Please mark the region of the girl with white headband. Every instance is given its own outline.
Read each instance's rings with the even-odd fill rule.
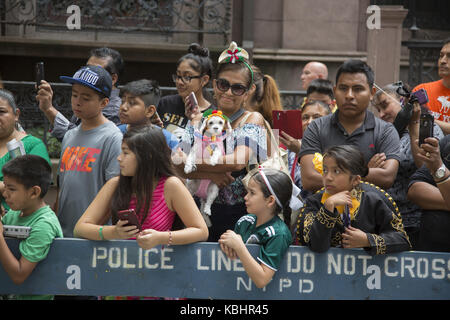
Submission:
[[[260,169],[249,181],[247,188],[247,194],[244,199],[248,214],[238,220],[233,231],[229,230],[222,234],[219,240],[220,247],[229,258],[233,259],[238,257],[248,275],[259,288],[266,286],[270,281],[279,267],[284,255],[292,241],[292,237],[289,228],[290,222],[291,208],[296,208],[300,203],[296,196],[297,192],[289,176],[282,171],[271,169]],[[254,259],[247,249],[246,244],[260,244],[260,250],[258,258]],[[285,222],[278,216],[281,212]]]

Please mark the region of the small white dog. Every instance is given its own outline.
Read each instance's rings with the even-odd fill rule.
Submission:
[[[196,170],[196,163],[205,159],[209,159],[209,163],[213,166],[217,164],[220,157],[225,154],[223,141],[226,136],[227,131],[230,133],[232,129],[229,121],[227,117],[223,115],[221,111],[214,110],[203,114],[204,119],[199,130],[194,133],[194,144],[188,155],[185,163],[184,172],[189,173]],[[218,186],[210,180],[204,179],[196,179],[194,180],[188,179],[186,185],[191,194],[198,196],[201,202],[201,206],[200,210],[208,226],[212,225],[209,217],[211,214],[211,206],[218,194],[219,190]]]

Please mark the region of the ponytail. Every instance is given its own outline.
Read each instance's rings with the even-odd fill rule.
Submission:
[[[259,112],[263,115],[264,119],[268,121],[271,126],[273,125],[272,120],[272,110],[282,110],[281,100],[279,90],[276,82],[274,78],[269,75],[264,75],[258,67],[252,64],[252,68],[254,72],[254,83],[256,87],[255,92],[252,98],[252,105],[256,105],[257,107],[255,111]]]

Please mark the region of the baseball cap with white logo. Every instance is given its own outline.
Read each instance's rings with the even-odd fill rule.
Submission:
[[[112,87],[112,79],[109,73],[103,68],[99,66],[93,65],[87,65],[79,69],[72,77],[64,76],[60,76],[60,79],[64,82],[74,84],[80,84],[88,87],[104,95],[109,98],[111,93]]]

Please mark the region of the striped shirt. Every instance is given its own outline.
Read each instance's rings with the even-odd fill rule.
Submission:
[[[142,230],[149,229],[153,229],[159,231],[167,231],[171,229],[175,218],[176,213],[170,210],[167,206],[164,196],[164,184],[168,177],[161,177],[152,195],[152,199],[149,211],[145,220],[142,225]],[[136,197],[132,196],[129,206],[130,209],[136,209],[137,204]],[[141,221],[143,214],[143,208],[138,215],[139,221]]]

